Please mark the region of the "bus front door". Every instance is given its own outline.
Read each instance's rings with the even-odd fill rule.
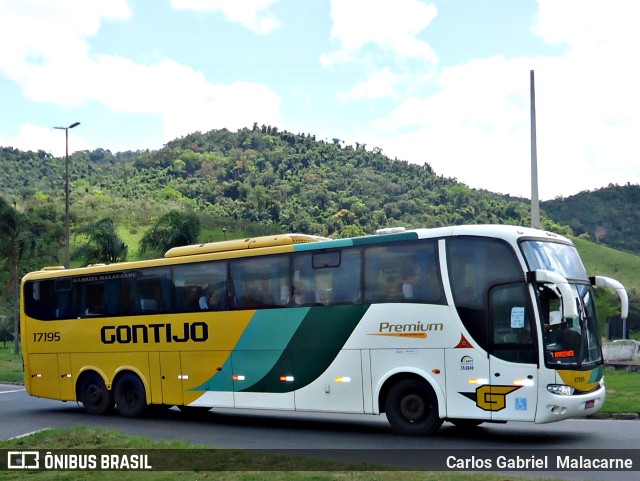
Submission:
[[[497,421],[517,420],[526,421],[534,421],[537,405],[538,375],[538,361],[536,333],[527,285],[522,282],[499,285],[489,291],[489,312],[490,338],[489,343],[490,383],[485,401],[486,406],[491,412],[491,419]]]

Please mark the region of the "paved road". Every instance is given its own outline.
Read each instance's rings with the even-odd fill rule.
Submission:
[[[86,414],[79,405],[29,397],[21,386],[0,385],[0,439],[7,439],[49,427],[66,427],[78,425],[89,425],[157,439],[183,440],[220,448],[265,449],[273,450],[318,449],[334,459],[380,463],[382,453],[386,463],[407,468],[427,469],[424,452],[436,449],[450,449],[458,453],[468,453],[478,449],[504,450],[519,449],[529,452],[538,449],[552,450],[559,449],[591,450],[636,448],[640,446],[640,422],[611,420],[572,420],[546,425],[536,425],[529,423],[488,424],[470,432],[465,432],[446,423],[436,436],[428,438],[401,437],[392,433],[384,416],[340,415],[244,410],[215,410],[196,420],[191,420],[175,409],[141,419],[128,420],[116,414],[96,417]],[[532,477],[555,477],[573,480],[602,480],[637,481],[640,477],[640,471],[630,472],[588,473],[582,472],[528,473]]]

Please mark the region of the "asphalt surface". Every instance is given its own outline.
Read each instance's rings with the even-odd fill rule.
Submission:
[[[436,436],[424,438],[402,437],[392,432],[384,416],[350,415],[221,409],[209,412],[197,419],[190,419],[175,408],[138,419],[124,419],[116,413],[103,416],[88,416],[80,405],[30,397],[21,385],[0,385],[0,439],[9,439],[50,427],[93,426],[156,439],[182,440],[217,448],[233,448],[266,450],[283,454],[296,454],[301,450],[310,455],[348,463],[363,462],[405,469],[429,470],[435,456],[453,456],[463,459],[486,454],[521,454],[528,457],[568,453],[572,455],[605,452],[609,455],[630,453],[640,458],[640,422],[620,420],[570,420],[544,425],[526,423],[486,424],[466,432],[446,422]],[[505,478],[521,476],[575,480],[640,481],[640,460],[633,471],[503,471]]]

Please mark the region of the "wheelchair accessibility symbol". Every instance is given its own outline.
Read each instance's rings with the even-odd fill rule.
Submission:
[[[515,398],[515,409],[518,411],[526,411],[527,409],[527,399],[525,398]]]

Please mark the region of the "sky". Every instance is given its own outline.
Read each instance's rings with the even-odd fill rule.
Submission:
[[[112,151],[159,149],[169,141],[194,132],[225,128],[233,131],[259,123],[291,132],[313,134],[317,139],[381,149],[387,156],[417,164],[428,163],[437,174],[456,179],[474,188],[529,198],[531,194],[531,152],[530,71],[534,71],[539,195],[543,201],[613,185],[640,184],[640,70],[638,63],[640,44],[640,1],[629,0],[0,0],[0,146],[47,152],[59,158],[66,153],[63,127],[79,122],[69,133],[69,151],[103,148]]]

